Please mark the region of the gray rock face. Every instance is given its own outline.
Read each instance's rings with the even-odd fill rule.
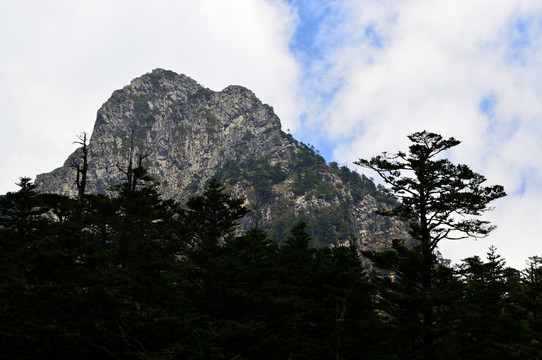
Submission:
[[[182,201],[185,187],[191,183],[212,177],[223,163],[233,159],[258,158],[269,155],[280,159],[289,152],[289,147],[280,136],[280,122],[270,107],[261,103],[252,92],[242,87],[232,86],[216,93],[204,88],[188,77],[159,69],[132,81],[130,85],[121,90],[115,91],[109,100],[99,110],[89,146],[88,191],[92,193],[105,192],[110,185],[123,182],[123,175],[117,166],[125,167],[128,161],[132,131],[134,136],[134,154],[149,154],[146,163],[152,173],[161,183],[160,189],[164,196]],[[76,190],[74,186],[75,172],[66,165],[78,159],[77,151],[68,158],[64,167],[57,169],[51,173],[39,175],[35,181],[43,191],[73,195]]]
[[[201,191],[207,180],[216,176],[225,183],[234,195],[246,198],[246,204],[254,210],[243,221],[242,228],[257,224],[273,233],[279,242],[284,239],[286,232],[283,228],[292,225],[295,219],[301,218],[311,223],[315,243],[325,244],[344,241],[348,237],[354,237],[363,249],[373,249],[388,245],[391,238],[404,233],[404,225],[374,216],[374,210],[388,205],[372,192],[347,181],[340,175],[347,170],[330,167],[308,147],[281,131],[280,121],[270,106],[261,103],[251,90],[238,86],[230,86],[219,92],[214,92],[203,87],[188,77],[159,68],[132,81],[128,86],[114,92],[108,101],[98,110],[96,122],[89,143],[89,163],[87,193],[106,193],[110,186],[124,182],[123,170],[127,167],[132,141],[134,156],[147,155],[144,164],[155,179],[159,181],[159,190],[164,197],[183,202],[191,195]],[[68,165],[80,161],[80,153],[77,149],[61,167],[49,173],[38,175],[35,182],[41,191],[76,196],[75,170]]]

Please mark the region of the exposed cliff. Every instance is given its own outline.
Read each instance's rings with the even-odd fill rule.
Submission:
[[[387,245],[392,238],[405,231],[401,224],[375,215],[373,211],[388,205],[389,201],[382,196],[370,180],[335,164],[327,165],[314,149],[295,140],[292,136],[281,131],[280,121],[270,106],[261,103],[251,91],[239,86],[230,86],[219,92],[214,92],[203,87],[188,77],[159,68],[132,81],[128,86],[114,92],[110,99],[100,108],[89,144],[89,163],[87,193],[106,193],[109,187],[123,182],[125,176],[120,169],[125,168],[128,161],[132,142],[134,155],[146,155],[145,164],[155,179],[159,181],[158,187],[163,196],[183,202],[191,195],[201,191],[208,178],[215,177],[229,186],[234,195],[246,198],[251,211],[242,224],[244,228],[257,224],[270,232],[279,241],[283,240],[288,230],[298,218],[307,220],[316,245],[343,242],[349,237],[355,238],[362,248],[373,249]],[[64,166],[49,173],[38,175],[36,183],[41,191],[76,195],[75,172],[69,165],[79,161],[80,153],[76,151],[66,159]]]

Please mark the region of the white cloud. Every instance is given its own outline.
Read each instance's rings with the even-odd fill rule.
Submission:
[[[231,84],[243,85],[253,90],[262,101],[273,106],[287,128],[296,128],[301,105],[297,83],[298,65],[289,52],[288,43],[294,29],[295,18],[288,7],[279,1],[253,0],[239,0],[234,3],[214,0],[192,2],[167,0],[147,1],[23,1],[4,3],[0,17],[0,42],[3,48],[0,57],[0,106],[3,110],[1,123],[0,165],[3,175],[0,179],[0,193],[17,189],[14,185],[19,176],[31,176],[57,168],[74,148],[72,142],[80,131],[91,132],[97,110],[115,90],[121,88],[134,78],[159,67],[185,74],[213,90],[220,90]]]
[[[483,256],[488,246],[494,242],[513,266],[521,267],[524,259],[536,253],[537,226],[542,216],[542,175],[539,157],[542,152],[542,24],[542,4],[539,0],[407,1],[377,0],[336,0],[317,6],[311,1],[245,0],[226,2],[221,0],[183,1],[54,1],[23,0],[3,3],[0,19],[0,106],[2,110],[0,138],[0,170],[0,193],[13,189],[18,177],[48,171],[60,165],[74,147],[71,143],[80,131],[91,132],[97,110],[113,91],[127,84],[133,78],[158,67],[183,73],[215,91],[233,83],[246,86],[275,108],[285,128],[300,129],[296,134],[319,131],[320,137],[335,144],[335,160],[344,164],[385,151],[404,150],[408,144],[406,134],[425,129],[456,137],[464,142],[449,154],[453,161],[465,163],[486,176],[490,184],[501,183],[511,195],[495,204],[498,208],[488,216],[500,227],[490,238],[476,242],[453,243],[447,255],[454,259],[477,252]],[[290,48],[296,29],[304,20],[295,10],[295,6],[305,6],[319,20],[311,54],[302,54]],[[303,128],[299,128],[299,114],[307,114]]]
[[[336,141],[335,159],[343,163],[373,156],[383,151],[405,150],[408,143],[405,135],[425,129],[456,137],[464,142],[450,154],[453,161],[466,163],[489,179],[488,183],[502,183],[512,196],[505,201],[498,201],[495,222],[506,230],[497,232],[484,242],[483,254],[491,242],[515,241],[516,246],[507,248],[506,258],[514,257],[514,265],[518,266],[518,259],[533,255],[531,242],[535,241],[537,221],[542,213],[538,204],[542,203],[541,164],[537,155],[542,153],[542,82],[540,50],[542,46],[542,3],[533,1],[510,1],[430,2],[418,0],[399,1],[344,1],[340,27],[329,33],[334,42],[327,57],[329,73],[344,79],[343,86],[335,96],[325,116],[315,119]],[[514,228],[521,239],[511,239]],[[486,98],[486,112],[480,110]],[[491,99],[491,109],[487,108],[487,99]],[[520,212],[522,208],[532,210]]]
[[[531,256],[542,254],[540,247],[540,235],[539,226],[542,222],[542,203],[538,200],[542,199],[542,192],[538,190],[530,190],[522,196],[509,196],[500,200],[494,211],[487,213],[485,218],[498,226],[488,238],[477,240],[448,241],[441,243],[440,249],[443,254],[457,262],[462,259],[475,255],[485,258],[488,248],[492,245],[497,246],[497,252],[504,257],[508,265],[520,269],[525,268],[525,261]]]

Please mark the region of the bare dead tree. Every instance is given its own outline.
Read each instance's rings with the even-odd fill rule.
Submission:
[[[149,174],[147,168],[143,164],[143,160],[150,156],[150,152],[143,155],[138,155],[137,165],[138,166],[134,167],[134,135],[132,130],[130,145],[130,148],[128,162],[126,169],[122,168],[118,163],[117,166],[118,170],[122,172],[125,175],[126,179],[125,187],[130,191],[135,191],[137,187],[139,181],[151,181],[154,179]]]
[[[87,134],[88,133],[84,132],[77,136],[78,140],[73,143],[80,145],[81,156],[82,162],[72,162],[68,167],[73,168],[76,170],[76,185],[78,190],[78,194],[77,199],[79,203],[83,202],[87,182],[88,162],[88,139]]]

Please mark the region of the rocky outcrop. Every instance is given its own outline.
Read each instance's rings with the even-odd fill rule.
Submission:
[[[388,245],[391,238],[404,233],[403,225],[375,215],[375,210],[389,205],[389,201],[381,196],[371,181],[336,165],[330,166],[310,147],[295,140],[292,136],[281,131],[280,121],[270,106],[261,103],[252,91],[240,86],[230,86],[219,92],[213,92],[185,76],[161,69],[157,69],[132,81],[128,86],[114,92],[108,101],[98,110],[96,122],[89,143],[87,193],[105,193],[113,185],[122,183],[131,151],[134,156],[145,155],[145,165],[156,180],[162,196],[183,202],[191,195],[200,191],[208,179],[215,176],[225,183],[235,196],[247,198],[246,203],[252,210],[241,225],[246,228],[257,223],[280,241],[284,239],[290,226],[298,219],[307,220],[316,245],[343,242],[349,237],[355,239],[362,248],[373,249]],[[80,153],[77,149],[61,167],[49,173],[38,175],[35,182],[41,191],[77,196],[76,173],[70,164],[80,162]]]

